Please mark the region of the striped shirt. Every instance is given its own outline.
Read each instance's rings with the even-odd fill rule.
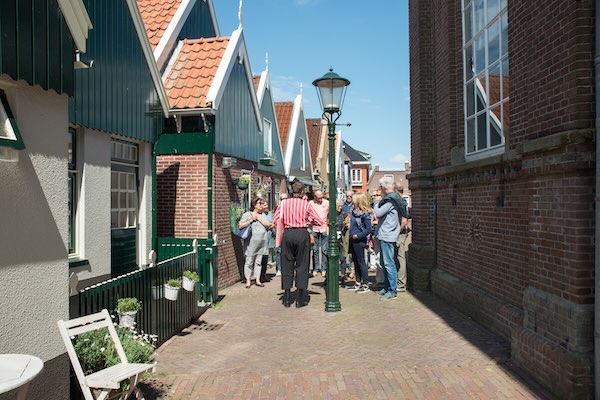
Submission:
[[[281,203],[277,208],[274,215],[273,223],[277,224],[280,219],[283,219],[284,228],[307,228],[309,224],[318,225],[322,225],[324,222],[312,206],[309,205],[308,201],[301,198],[289,198],[281,202]]]

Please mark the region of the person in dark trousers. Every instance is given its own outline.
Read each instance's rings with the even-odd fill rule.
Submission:
[[[368,270],[365,258],[365,250],[367,246],[367,236],[372,232],[371,217],[372,210],[369,204],[366,194],[362,192],[354,193],[353,201],[355,206],[351,212],[350,226],[349,230],[350,238],[350,248],[355,267],[356,281],[355,285],[350,289],[360,293],[364,293],[369,292],[368,281]]]
[[[296,180],[292,185],[292,197],[281,203],[276,210],[273,221],[276,226],[281,218],[283,222],[284,230],[282,238],[281,249],[282,273],[283,305],[289,308],[291,304],[291,289],[294,282],[297,290],[296,295],[296,308],[308,305],[308,299],[305,293],[308,286],[308,281],[310,258],[310,244],[309,233],[307,229],[310,224],[322,225],[323,222],[317,213],[304,198],[304,185]]]

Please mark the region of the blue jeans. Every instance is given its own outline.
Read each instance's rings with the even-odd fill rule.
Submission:
[[[380,258],[381,266],[383,267],[384,277],[384,287],[385,291],[390,293],[395,296],[397,293],[397,276],[396,265],[394,259],[394,250],[395,242],[388,242],[381,240],[380,241],[381,254]]]
[[[313,251],[313,271],[321,272],[321,271],[325,272],[327,268],[327,259],[328,239],[328,235],[324,232],[322,233],[312,232],[315,242],[312,249]],[[318,257],[321,252],[322,257]]]
[[[275,256],[276,270],[277,272],[281,272],[281,247],[276,247],[275,250]]]

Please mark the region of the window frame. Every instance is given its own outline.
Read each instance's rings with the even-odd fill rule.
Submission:
[[[79,207],[81,183],[81,173],[79,153],[79,133],[77,129],[70,127],[68,129],[68,137],[71,152],[68,157],[69,196],[69,200],[68,204],[69,210],[69,235],[68,252],[69,258],[76,258],[80,256],[79,251]]]
[[[140,218],[139,213],[140,207],[138,173],[139,171],[139,144],[112,138],[111,141],[111,207],[110,222],[111,230],[138,229],[140,222]],[[122,226],[121,221],[121,213],[126,213],[126,226]],[[135,218],[133,226],[128,222],[132,211]],[[113,187],[113,174],[117,174],[117,187]],[[125,207],[121,207],[121,195],[125,195]],[[125,188],[121,187],[122,180],[120,176],[124,173]],[[129,206],[130,199],[133,193],[134,208]],[[113,213],[117,212],[116,225],[113,224]],[[114,207],[113,198],[113,194],[116,194],[116,207]],[[128,177],[133,177],[133,188],[130,188],[131,179]]]
[[[492,145],[492,123],[497,122],[498,118],[493,114],[496,109],[503,119],[504,108],[510,108],[510,100],[509,93],[504,96],[504,87],[503,82],[509,75],[508,26],[507,0],[461,0],[462,32],[463,86],[464,155],[466,161],[476,160],[504,153],[506,141],[506,134],[510,128],[501,119],[499,125],[495,123],[495,128],[499,133],[500,143]],[[499,99],[493,104],[489,104],[490,84],[490,71],[497,69],[498,73]],[[489,32],[497,24],[497,42],[498,54],[496,58],[490,62],[489,57],[490,41]],[[477,42],[478,38],[483,44],[483,56],[484,60],[481,71],[478,71]],[[482,121],[480,117],[485,117],[485,147],[480,147],[478,130]],[[475,8],[477,2],[482,5],[481,13],[478,18]],[[493,14],[490,13],[489,1],[492,5],[492,9],[497,8]],[[472,29],[467,36],[467,24]],[[473,92],[470,97],[469,84]],[[467,11],[470,16],[467,23]],[[506,37],[503,29],[506,25]],[[483,105],[480,110],[478,103]],[[480,84],[483,78],[484,84]]]
[[[9,138],[0,136],[0,146],[10,147],[19,150],[25,149],[25,145],[21,135],[13,113],[10,107],[6,93],[3,89],[0,89],[0,124],[5,125],[8,129]]]
[[[300,138],[301,158],[301,165],[300,169],[303,171],[307,170],[306,169],[306,155],[305,142],[303,138]]]
[[[362,169],[360,168],[352,168],[351,171],[351,183],[354,185],[358,185],[358,184],[362,185],[363,181],[362,180]],[[359,180],[355,180],[355,175],[358,179],[359,177]]]
[[[273,157],[273,142],[272,129],[273,125],[271,121],[267,118],[263,118],[263,129],[264,133],[263,142],[263,146],[264,154],[268,157]],[[266,128],[268,124],[268,129]]]

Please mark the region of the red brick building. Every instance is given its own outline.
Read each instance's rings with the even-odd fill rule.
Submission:
[[[541,7],[520,0],[409,0],[411,98],[412,172],[409,177],[412,196],[413,240],[409,253],[409,285],[416,290],[431,290],[510,342],[513,361],[561,398],[594,398],[594,312],[595,148],[594,137],[594,2],[558,0]]]

